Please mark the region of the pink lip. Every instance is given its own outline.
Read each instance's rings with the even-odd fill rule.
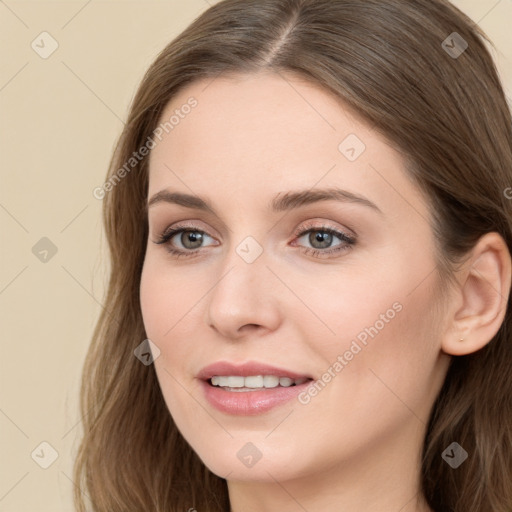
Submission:
[[[274,375],[280,377],[288,377],[293,379],[297,379],[302,377],[313,378],[309,375],[296,373],[285,369],[261,363],[251,361],[238,365],[225,361],[220,361],[204,367],[198,374],[197,377],[202,380],[207,380],[214,376],[245,376],[268,375]]]
[[[211,377],[217,375],[225,376],[234,375],[242,376],[271,375],[296,379],[303,377],[312,378],[308,375],[301,374],[261,363],[253,362],[237,365],[227,362],[218,362],[203,368],[198,375],[206,398],[211,405],[222,412],[233,415],[244,415],[249,416],[263,413],[294,398],[310,384],[311,379],[297,386],[268,388],[258,391],[227,391],[219,387],[213,386],[208,382]]]

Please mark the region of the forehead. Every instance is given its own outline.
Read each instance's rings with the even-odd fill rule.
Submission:
[[[348,128],[359,132],[360,137],[364,137],[363,131],[367,130],[362,123],[357,123],[347,108],[321,88],[294,77],[271,73],[261,73],[248,75],[228,75],[196,82],[182,90],[167,106],[160,121],[168,120],[180,109],[188,110],[185,106],[191,97],[197,100],[197,105],[164,136],[169,143],[167,148],[177,154],[184,145],[200,147],[202,151],[195,156],[200,157],[207,152],[217,154],[228,149],[230,160],[240,164],[285,157],[289,161],[299,160],[308,155],[327,160],[338,156],[337,140]],[[194,155],[188,151],[186,157],[193,159]],[[153,155],[161,153],[157,147]]]
[[[229,198],[222,190],[236,190],[241,204],[270,199],[271,192],[306,188],[335,186],[367,195],[384,210],[402,212],[415,203],[416,208],[423,208],[421,194],[405,175],[405,164],[401,153],[341,101],[324,89],[290,74],[261,73],[256,75],[231,75],[197,81],[181,90],[165,108],[159,122],[168,124],[150,155],[150,195],[166,187],[210,197],[217,203]]]

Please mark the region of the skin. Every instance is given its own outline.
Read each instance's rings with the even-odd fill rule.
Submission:
[[[460,271],[443,308],[440,304],[432,228],[426,201],[407,176],[402,155],[338,100],[320,88],[290,75],[265,73],[221,77],[188,85],[169,103],[161,119],[167,119],[193,95],[199,104],[150,151],[149,198],[164,188],[208,198],[216,214],[159,201],[148,209],[149,235],[141,282],[141,307],[147,335],[161,351],[154,364],[166,404],[180,432],[210,470],[228,481],[232,512],[324,510],[328,511],[413,512],[430,511],[419,490],[419,459],[429,413],[444,380],[451,356],[472,352],[486,345],[502,323],[510,284],[510,255],[500,235],[490,233],[481,239]],[[294,400],[258,416],[235,416],[217,411],[205,400],[196,374],[205,366],[221,359],[239,363],[251,360],[279,366],[319,378],[347,351],[358,334],[376,323],[396,302],[403,306],[307,405]],[[278,193],[337,186],[363,196],[375,203],[381,212],[358,203],[321,201],[286,212],[271,213],[266,204]],[[164,230],[183,221],[206,233],[198,255],[176,259],[162,244],[154,243]],[[295,236],[296,229],[314,226],[320,233],[323,225],[358,236],[354,245],[324,257],[304,253],[303,247],[327,251],[344,242],[334,236],[326,249],[307,236]],[[352,163],[337,148],[350,133],[365,143],[367,149]],[[235,250],[248,235],[254,238],[264,251],[253,263],[246,263]],[[236,454],[249,441],[263,454],[255,465],[246,468]],[[186,251],[179,233],[168,244]]]

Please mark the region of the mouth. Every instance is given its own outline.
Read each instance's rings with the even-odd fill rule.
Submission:
[[[211,406],[224,414],[250,416],[264,413],[283,404],[292,400],[308,386],[313,379],[311,375],[305,374],[255,361],[249,361],[241,364],[237,364],[226,361],[219,361],[203,368],[196,376],[200,381],[204,397]]]
[[[306,389],[313,380],[312,376],[257,362],[248,362],[240,365],[222,361],[208,366],[202,369],[197,376],[201,384],[203,395],[208,403],[215,409],[227,415],[236,416],[250,416],[262,414],[289,402]]]

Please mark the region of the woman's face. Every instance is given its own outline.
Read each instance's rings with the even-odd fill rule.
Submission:
[[[413,479],[431,406],[444,379],[448,358],[441,353],[433,307],[438,302],[433,235],[426,204],[416,187],[407,179],[402,155],[326,91],[290,76],[265,73],[197,82],[182,90],[167,107],[161,122],[172,120],[159,132],[150,156],[148,208],[149,235],[141,282],[141,306],[147,336],[161,351],[154,363],[163,396],[177,428],[210,470],[230,480],[284,481],[326,472],[368,467],[397,468]],[[277,386],[246,392],[235,386],[274,386],[286,374],[313,380],[289,388],[286,378]],[[209,207],[202,209],[197,201],[172,201],[173,193],[200,197]],[[250,364],[244,368],[205,368],[216,363]],[[204,379],[214,375],[238,378],[218,381],[216,388]],[[177,227],[185,230],[167,237],[167,243],[154,243]],[[345,191],[319,201],[326,190]]]

